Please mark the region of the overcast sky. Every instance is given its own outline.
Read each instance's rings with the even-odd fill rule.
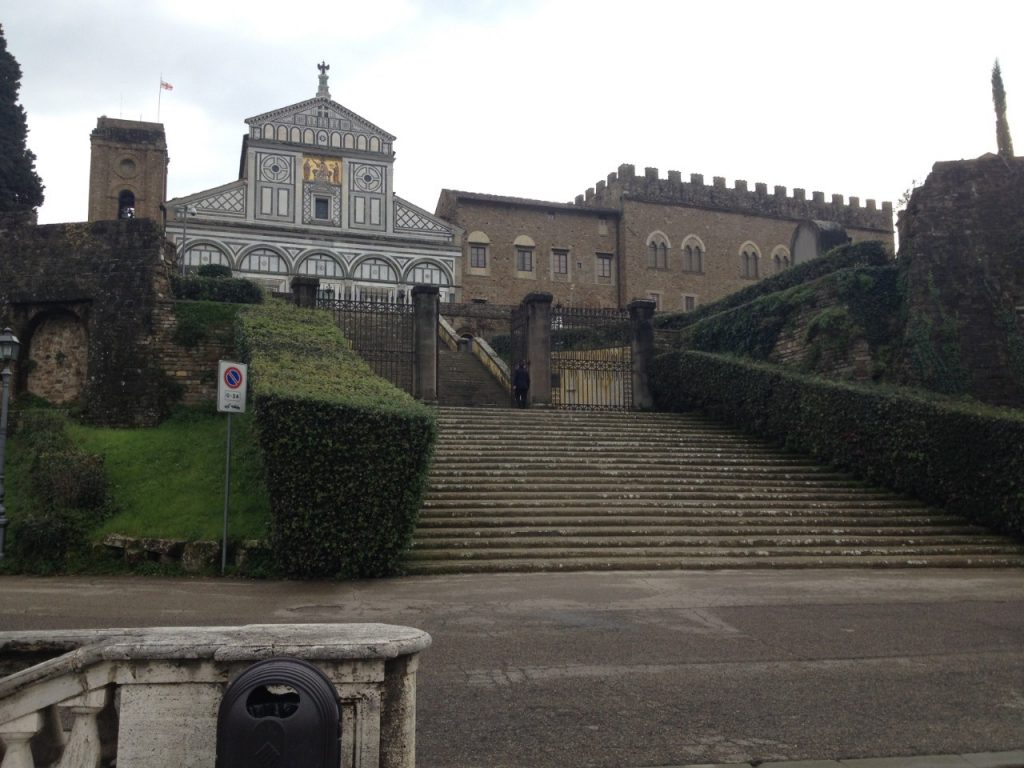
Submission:
[[[169,198],[235,181],[245,118],[311,98],[317,93],[317,62],[329,62],[332,99],[396,136],[395,190],[413,204],[433,210],[442,187],[567,202],[623,163],[704,176],[795,188],[894,202],[938,160],[969,158],[996,151],[989,71],[998,56],[1007,92],[1010,127],[1024,153],[1024,6],[1006,0],[961,2],[676,2],[645,0],[334,0],[302,16],[303,5],[257,0],[34,0],[2,0],[6,42],[23,69],[20,98],[28,114],[30,145],[46,188],[40,223],[86,219],[90,133],[100,115],[156,121],[160,76],[175,88],[161,93],[159,121],[165,124],[169,149]]]

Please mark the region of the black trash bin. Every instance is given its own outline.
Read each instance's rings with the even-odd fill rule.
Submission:
[[[217,727],[216,768],[336,768],[340,763],[340,705],[334,686],[321,670],[304,660],[280,657],[259,662],[246,669],[228,685],[219,708]]]

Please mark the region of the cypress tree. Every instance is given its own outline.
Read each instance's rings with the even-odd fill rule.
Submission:
[[[993,98],[996,114],[996,125],[998,154],[1005,157],[1013,157],[1012,142],[1006,116],[1006,97],[1003,85],[999,63],[997,58],[992,70],[992,86]]]
[[[42,204],[44,198],[42,181],[35,170],[35,154],[26,147],[27,125],[25,110],[18,102],[21,74],[20,66],[8,49],[2,26],[0,24],[0,213],[21,212],[31,211]]]

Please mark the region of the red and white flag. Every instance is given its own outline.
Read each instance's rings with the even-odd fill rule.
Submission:
[[[160,88],[164,90],[173,90],[173,85],[161,79],[160,84]]]

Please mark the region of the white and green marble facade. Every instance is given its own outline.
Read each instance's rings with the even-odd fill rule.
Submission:
[[[187,266],[216,262],[231,267],[235,275],[252,279],[274,290],[286,290],[293,275],[316,275],[337,298],[407,301],[415,284],[439,285],[443,302],[458,299],[460,234],[451,224],[393,194],[395,137],[331,100],[327,87],[326,66],[321,65],[320,90],[315,98],[246,119],[249,131],[243,141],[241,179],[167,202],[167,232],[181,256],[182,240],[187,231]],[[179,212],[186,207],[194,211],[184,228]]]

